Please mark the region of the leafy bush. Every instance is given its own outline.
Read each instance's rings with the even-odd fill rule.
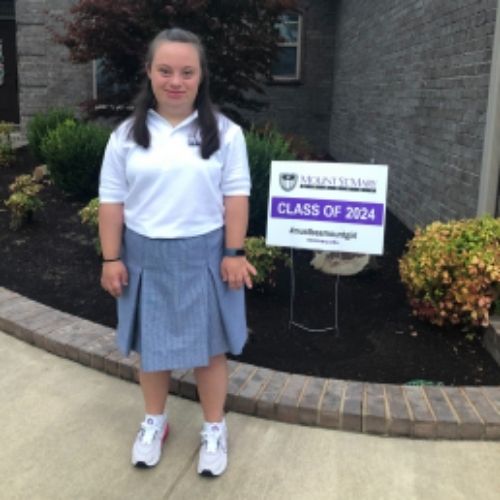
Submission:
[[[245,241],[245,248],[248,260],[253,264],[257,271],[257,275],[253,277],[253,283],[257,286],[265,287],[266,285],[273,287],[276,285],[275,278],[275,273],[277,266],[280,261],[286,265],[290,265],[290,259],[286,253],[279,247],[270,247],[266,246],[264,237],[247,237]]]
[[[261,235],[265,234],[266,223],[269,192],[269,180],[271,164],[273,160],[280,161],[293,160],[297,157],[291,151],[289,142],[285,138],[285,137],[273,128],[268,127],[261,131],[253,129],[246,133],[246,139],[252,183],[252,191],[250,199],[249,232],[250,235]]]
[[[46,161],[41,148],[42,141],[48,133],[59,125],[67,120],[71,120],[76,121],[75,113],[71,110],[62,108],[54,108],[44,112],[37,113],[28,123],[27,128],[27,137],[30,149],[33,155],[38,162],[43,163]]]
[[[11,134],[14,128],[14,124],[7,122],[0,122],[0,167],[7,166],[13,162],[15,157],[11,139]]]
[[[42,185],[36,183],[30,175],[22,175],[15,178],[15,181],[9,187],[11,194],[5,204],[11,213],[10,227],[15,230],[22,226],[24,222],[29,222],[32,218],[33,214],[43,206],[42,202],[38,197],[38,192],[42,189]]]
[[[46,160],[49,174],[55,185],[66,193],[83,200],[88,200],[97,195],[99,173],[103,155],[110,133],[109,128],[89,123],[74,122],[73,120],[66,120],[48,133],[41,144],[42,154]]]
[[[82,223],[88,225],[95,234],[93,241],[95,247],[98,254],[101,254],[101,248],[100,241],[98,235],[98,222],[99,202],[99,198],[97,197],[92,199],[85,207],[79,211],[80,218]]]
[[[488,326],[491,306],[500,294],[500,218],[485,217],[478,219],[472,219],[453,221],[447,223],[435,222],[423,229],[418,228],[413,239],[407,245],[408,249],[399,262],[400,276],[407,289],[407,294],[415,315],[432,323],[441,326],[445,324],[483,326]]]

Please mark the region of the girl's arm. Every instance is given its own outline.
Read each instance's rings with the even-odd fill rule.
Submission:
[[[243,248],[248,224],[248,196],[224,196],[225,216],[225,248]],[[245,256],[226,257],[222,258],[221,267],[221,274],[223,281],[227,282],[230,288],[237,289],[245,284],[248,288],[252,287],[251,275],[256,275],[257,273],[254,267],[247,260]]]
[[[112,259],[119,259],[121,255],[121,245],[124,219],[122,203],[102,203],[99,207],[99,234],[102,250],[103,260]],[[128,275],[126,267],[121,260],[111,262],[103,262],[102,266],[101,283],[102,287],[116,298],[121,295],[123,287],[128,284]]]

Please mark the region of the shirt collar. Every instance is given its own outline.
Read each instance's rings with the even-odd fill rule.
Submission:
[[[194,110],[192,114],[187,117],[181,122],[175,126],[172,126],[169,121],[153,109],[151,107],[148,111],[149,116],[156,120],[160,120],[163,123],[167,125],[173,130],[179,129],[184,127],[188,125],[195,120],[198,116],[198,110]]]

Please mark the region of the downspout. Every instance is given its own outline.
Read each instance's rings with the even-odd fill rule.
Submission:
[[[484,214],[498,215],[496,206],[498,198],[500,163],[500,0],[497,3],[495,31],[493,46],[488,100],[485,133],[478,199],[477,213],[478,217]]]

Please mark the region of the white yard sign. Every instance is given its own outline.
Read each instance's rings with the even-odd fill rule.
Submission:
[[[388,169],[386,165],[281,161],[273,161],[271,168],[266,244],[273,246],[280,246],[337,252],[348,252],[381,255],[383,250]]]

